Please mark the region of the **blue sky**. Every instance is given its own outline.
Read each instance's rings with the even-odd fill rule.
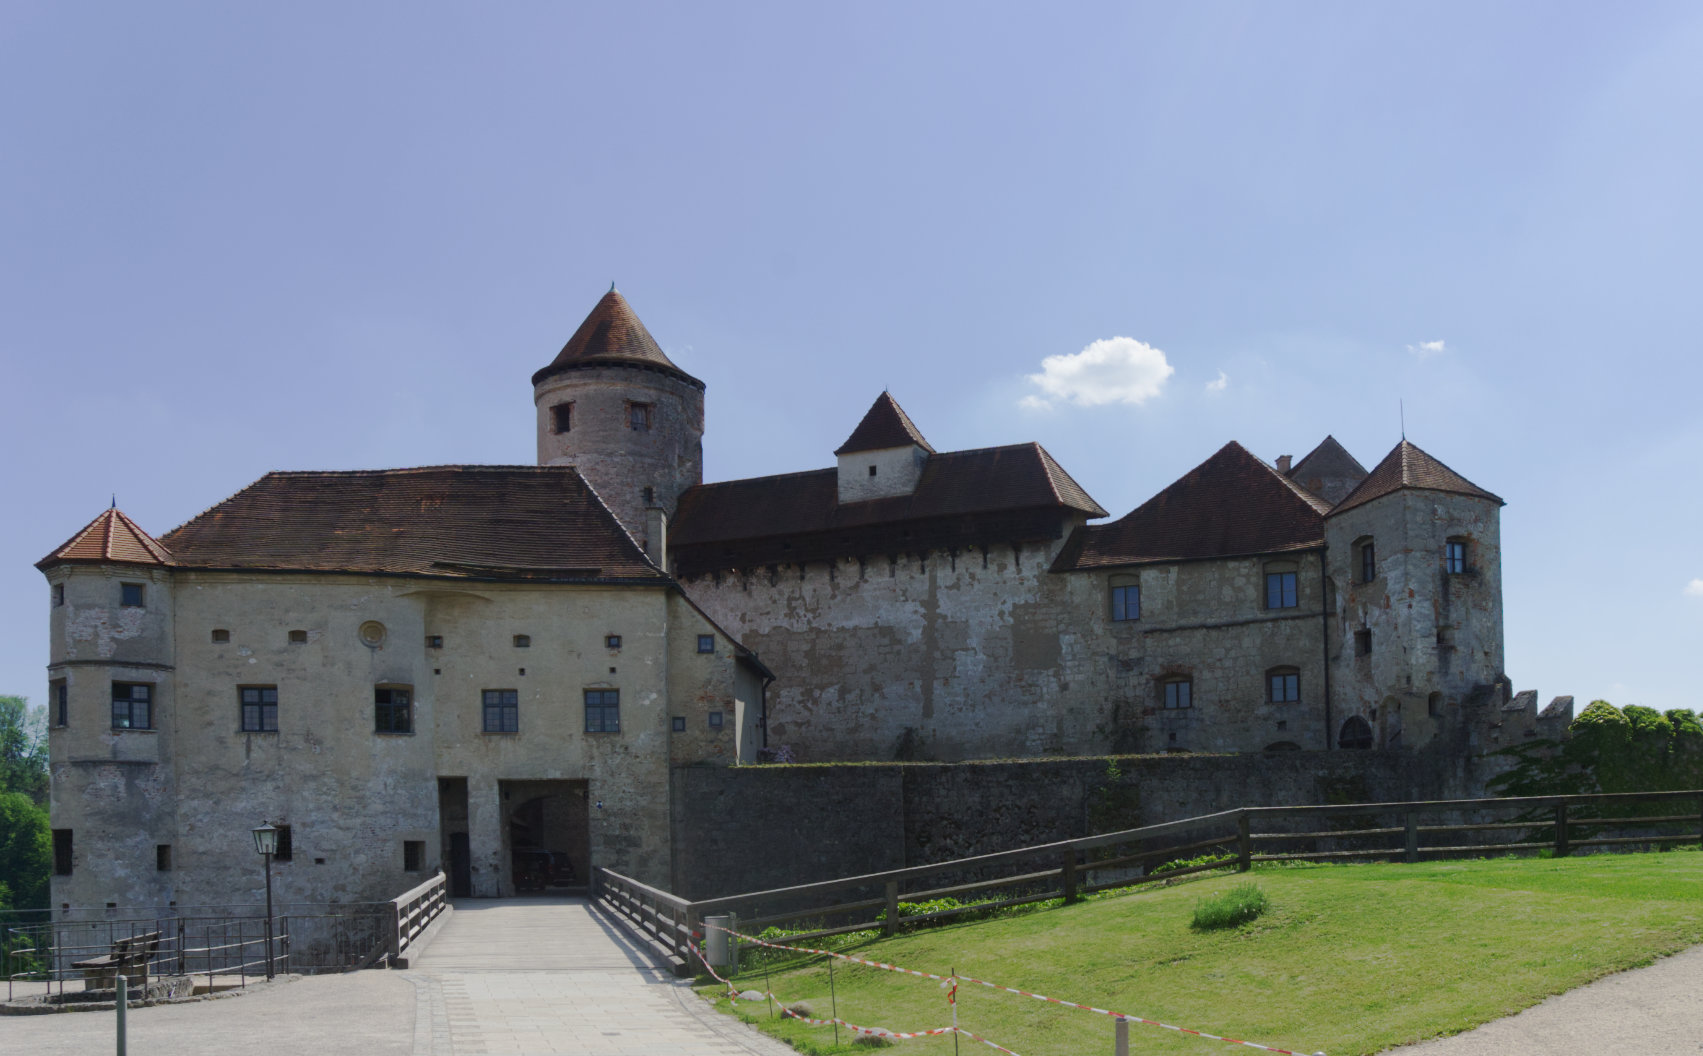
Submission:
[[[43,697],[48,591],[32,565],[110,500],[159,535],[268,471],[534,460],[530,382],[614,279],[676,362],[708,383],[707,479],[821,467],[885,386],[941,450],[1038,440],[1118,516],[1234,438],[1269,460],[1336,435],[1368,468],[1397,442],[1402,402],[1410,439],[1504,499],[1507,666],[1516,687],[1667,708],[1699,705],[1695,651],[1703,640],[1703,417],[1699,416],[1703,194],[1703,11],[1691,4],[1337,4],[823,5],[67,4],[14,0],[0,11],[0,446],[0,691]],[[1090,404],[1079,387],[1035,385],[1047,357],[1074,357],[1103,341]]]

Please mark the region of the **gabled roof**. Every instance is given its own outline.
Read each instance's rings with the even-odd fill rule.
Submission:
[[[551,363],[533,375],[532,381],[535,386],[546,377],[574,369],[602,366],[625,366],[658,371],[703,389],[705,385],[673,364],[644,326],[623,296],[612,288],[601,298]]]
[[[1070,508],[1098,518],[1107,514],[1038,443],[1002,447],[934,454],[926,461],[914,493],[841,505],[838,500],[838,472],[835,468],[695,486],[682,493],[670,534],[670,547],[769,537],[794,536],[876,524],[978,515],[1039,508]]]
[[[1313,548],[1323,544],[1323,517],[1330,507],[1233,441],[1123,518],[1104,524],[1079,528],[1052,565],[1054,572],[1160,562],[1261,554]]]
[[[931,454],[935,452],[909,417],[888,392],[883,391],[850,436],[834,453],[839,455],[916,445]]]
[[[1402,489],[1423,489],[1471,496],[1506,505],[1499,497],[1473,484],[1441,462],[1404,438],[1356,487],[1330,511],[1334,515]]]
[[[174,562],[168,550],[139,527],[126,515],[114,507],[104,511],[80,531],[35,565],[42,570],[61,563],[101,563],[168,566]]]
[[[395,470],[272,473],[164,536],[177,567],[402,574],[473,579],[622,582],[667,581],[572,466],[443,466]]]
[[[1331,435],[1327,435],[1322,442],[1300,460],[1294,464],[1287,475],[1292,479],[1300,481],[1309,475],[1318,476],[1340,476],[1353,475],[1366,476],[1367,470]]]

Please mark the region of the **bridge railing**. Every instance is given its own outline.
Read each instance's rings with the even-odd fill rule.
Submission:
[[[411,946],[448,907],[447,878],[441,868],[433,877],[391,901],[392,925],[390,932],[389,955],[391,963],[397,963],[407,952]]]
[[[1053,899],[1075,902],[1087,893],[1173,879],[1202,871],[1231,868],[1244,871],[1257,862],[1380,859],[1401,861],[1542,852],[1564,857],[1582,848],[1629,849],[1703,843],[1703,790],[1685,791],[1244,808],[1081,838],[894,870],[691,901],[604,868],[595,869],[596,897],[688,964],[705,915],[736,913],[741,931],[752,933],[779,926],[795,941],[869,929],[892,935],[903,926]]]

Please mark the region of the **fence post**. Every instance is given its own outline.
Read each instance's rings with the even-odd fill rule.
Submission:
[[[1121,1015],[1115,1019],[1115,1056],[1130,1056],[1129,1043],[1129,1021]]]
[[[1410,863],[1417,862],[1419,858],[1419,834],[1416,813],[1410,811],[1405,814],[1405,860]]]
[[[885,883],[886,915],[883,931],[884,935],[890,937],[896,934],[899,914],[898,899],[898,883],[895,879]]]
[[[1555,853],[1557,857],[1567,857],[1570,853],[1570,843],[1567,829],[1568,823],[1568,807],[1565,801],[1554,808],[1555,836]]]
[[[1699,802],[1700,818],[1699,816],[1700,825],[1699,832],[1700,838],[1700,842],[1703,842],[1703,798],[1700,798]]]
[[[1250,821],[1245,811],[1238,815],[1237,823],[1238,827],[1237,843],[1238,847],[1238,861],[1237,868],[1239,872],[1248,872],[1251,867],[1251,857],[1252,847],[1251,842]]]
[[[1076,851],[1074,847],[1067,847],[1062,854],[1062,881],[1063,895],[1065,904],[1072,904],[1078,901],[1078,889]]]

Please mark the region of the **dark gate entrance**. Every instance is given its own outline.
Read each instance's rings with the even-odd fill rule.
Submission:
[[[471,857],[468,830],[468,794],[467,779],[463,777],[439,777],[439,804],[443,859],[446,864],[451,898],[463,898],[472,896]]]
[[[557,892],[565,894],[582,894],[589,890],[590,861],[589,846],[588,783],[584,781],[550,780],[499,781],[510,870],[510,888],[515,894]]]

